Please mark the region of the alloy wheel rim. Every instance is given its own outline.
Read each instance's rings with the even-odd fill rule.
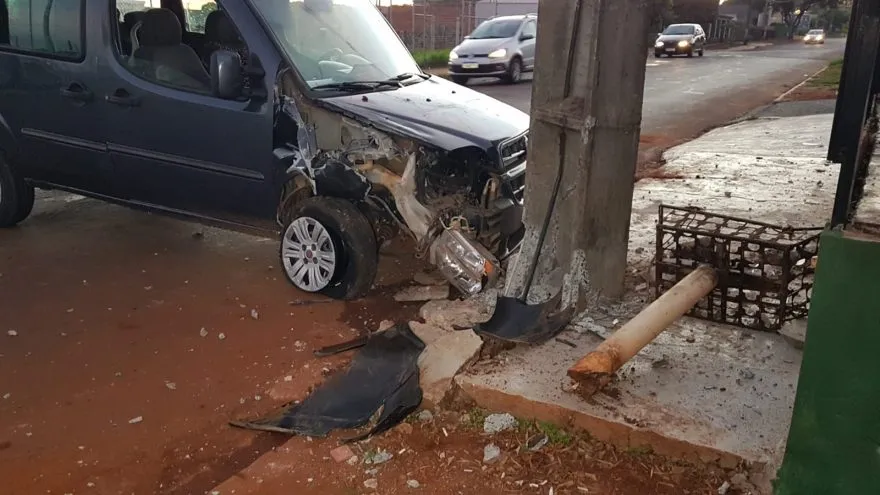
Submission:
[[[315,219],[310,217],[299,217],[292,222],[285,231],[282,242],[282,259],[286,273],[292,282],[299,288],[308,292],[317,292],[327,287],[330,283],[335,272],[337,260],[335,247],[327,229]]]

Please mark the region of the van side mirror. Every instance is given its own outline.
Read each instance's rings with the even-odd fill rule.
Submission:
[[[234,52],[223,50],[218,50],[211,54],[210,70],[212,94],[223,99],[235,99],[242,96],[243,84],[242,64],[240,55]]]

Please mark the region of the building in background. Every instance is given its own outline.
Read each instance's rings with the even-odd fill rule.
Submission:
[[[475,6],[475,16],[478,23],[495,16],[520,15],[538,12],[538,0],[479,0]]]

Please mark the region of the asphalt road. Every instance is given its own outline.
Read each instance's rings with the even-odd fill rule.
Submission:
[[[843,55],[845,39],[829,39],[825,45],[806,46],[800,43],[762,47],[748,50],[739,48],[722,50],[707,50],[704,57],[655,59],[652,54],[646,61],[646,76],[642,134],[661,132],[682,119],[704,120],[704,126],[718,125],[724,122],[710,117],[726,107],[733,114],[762,105],[823,67],[827,62]],[[531,81],[512,86],[499,84],[489,80],[470,83],[474,88],[527,112],[530,108]]]

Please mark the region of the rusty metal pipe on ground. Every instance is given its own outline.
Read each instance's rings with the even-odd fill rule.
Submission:
[[[690,273],[614,333],[594,350],[588,354],[569,369],[568,374],[577,384],[576,392],[588,399],[610,381],[616,371],[632,358],[643,348],[652,341],[670,325],[693,308],[696,303],[711,292],[717,284],[717,273],[714,268],[708,265],[702,265]]]

